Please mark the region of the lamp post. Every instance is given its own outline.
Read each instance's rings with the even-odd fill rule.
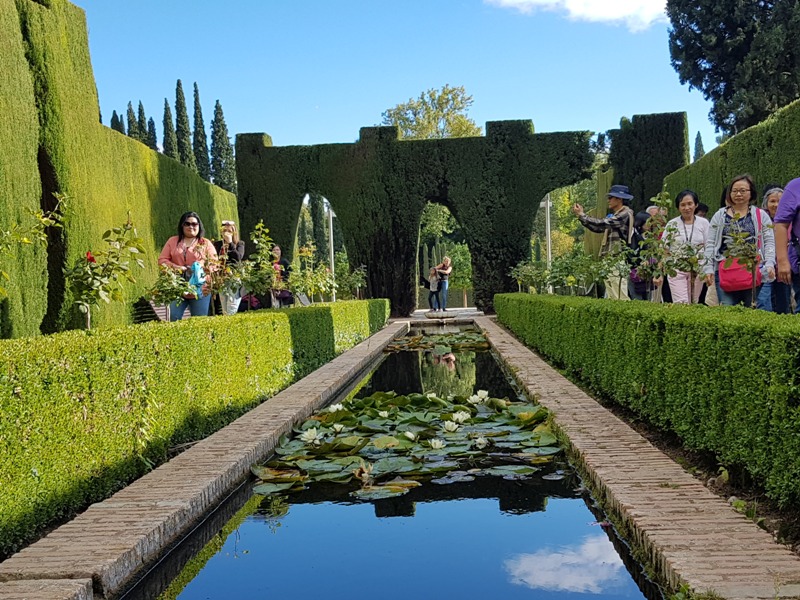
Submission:
[[[329,247],[329,259],[331,275],[335,278],[334,256],[333,221],[334,214],[331,207],[330,202],[325,199],[325,206],[327,210],[328,216]],[[332,301],[336,302],[336,293],[335,288],[332,292]]]

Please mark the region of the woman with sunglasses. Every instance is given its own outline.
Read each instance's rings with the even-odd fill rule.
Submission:
[[[207,266],[217,258],[217,253],[212,243],[204,237],[205,232],[202,222],[196,212],[191,211],[183,214],[179,221],[177,235],[170,237],[160,253],[158,261],[159,265],[167,265],[180,271],[188,281],[193,276],[202,282],[207,270]],[[191,316],[208,316],[211,296],[206,282],[196,295],[177,300],[170,304],[170,321],[180,320],[188,306]]]
[[[234,267],[239,264],[244,257],[245,247],[244,241],[240,239],[236,225],[233,221],[228,220],[222,221],[221,228],[221,240],[217,241],[213,244],[218,256],[223,269],[227,266]],[[219,298],[223,315],[233,315],[237,313],[242,298],[241,287],[235,293],[231,294],[220,291]]]

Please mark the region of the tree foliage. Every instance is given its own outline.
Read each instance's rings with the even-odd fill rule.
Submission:
[[[442,138],[480,136],[483,131],[466,114],[473,103],[473,97],[467,94],[463,86],[452,87],[446,84],[440,90],[430,89],[420,94],[419,98],[409,100],[385,111],[382,115],[384,125],[395,125],[399,128],[402,138],[413,139],[438,139]]]
[[[693,161],[697,161],[700,158],[705,155],[705,151],[703,145],[701,134],[698,130],[695,140],[694,153],[693,157]]]
[[[217,99],[215,106],[214,115],[211,125],[211,174],[216,185],[235,194],[237,190],[234,152],[230,140],[221,104]]]
[[[163,153],[169,157],[178,160],[180,159],[177,148],[177,141],[175,128],[173,122],[171,110],[168,100],[165,98],[164,104],[163,131]]]
[[[672,64],[679,76],[680,81],[702,91],[705,98],[713,103],[710,118],[718,130],[727,134],[734,134],[761,121],[777,109],[800,97],[800,38],[796,35],[800,24],[800,4],[793,0],[734,0],[730,2],[718,2],[714,0],[667,0],[667,11],[671,24],[669,43]]]
[[[124,123],[123,119],[118,116],[115,109],[112,113],[110,124],[111,129],[119,132],[125,135],[125,130]]]
[[[153,150],[158,151],[157,134],[155,122],[152,117],[148,119],[147,126],[147,133],[145,143]]]
[[[139,139],[138,124],[137,118],[135,113],[131,102],[129,102],[127,108],[126,116],[127,120],[127,135],[135,139]]]
[[[197,167],[191,141],[191,132],[186,102],[181,80],[179,78],[176,85],[176,129],[177,149],[180,162],[193,170],[197,171]]]
[[[198,86],[196,82],[194,84],[194,114],[193,148],[198,174],[207,181],[211,181],[211,171],[209,159],[209,153],[207,140],[203,118]]]
[[[147,143],[147,139],[148,125],[144,107],[142,102],[140,100],[138,104],[137,115],[137,128],[138,140],[144,143]]]
[[[312,222],[313,244],[316,250],[316,259],[324,262],[327,260],[329,249],[326,228],[324,202],[323,197],[316,193],[309,194],[309,208]]]

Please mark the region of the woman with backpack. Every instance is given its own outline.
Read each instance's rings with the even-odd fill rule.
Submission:
[[[696,215],[696,209],[699,204],[699,198],[694,191],[687,189],[680,192],[675,199],[675,205],[679,212],[679,216],[669,221],[665,229],[665,239],[669,245],[670,253],[674,256],[684,258],[686,263],[694,255],[701,259],[696,271],[677,271],[674,276],[667,276],[674,303],[698,304],[703,285],[702,264],[703,251],[709,234],[710,224],[708,220]]]

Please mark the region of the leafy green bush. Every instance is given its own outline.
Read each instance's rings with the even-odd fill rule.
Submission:
[[[0,456],[4,457],[0,476],[0,556],[18,547],[49,523],[104,497],[165,459],[169,446],[205,437],[384,326],[388,315],[388,301],[372,300],[335,303],[285,311],[261,311],[217,318],[196,318],[174,323],[156,323],[106,330],[74,331],[42,338],[0,341]]]
[[[600,394],[628,407],[657,426],[677,433],[688,447],[714,452],[724,464],[744,466],[755,479],[764,485],[769,495],[784,504],[800,500],[800,370],[800,321],[780,315],[738,307],[707,308],[702,306],[662,305],[644,302],[613,302],[589,299],[521,294],[504,294],[494,297],[499,321],[516,334],[523,342]]]

